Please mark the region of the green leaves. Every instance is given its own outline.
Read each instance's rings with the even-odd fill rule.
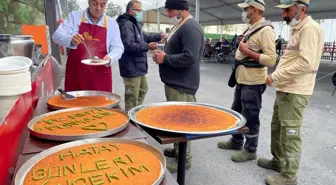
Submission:
[[[122,14],[122,7],[119,5],[112,2],[108,3],[108,4],[105,10],[106,15],[111,16],[109,17],[114,17],[118,16]]]
[[[20,34],[21,30],[21,25],[30,24],[44,24],[38,21],[41,21],[41,17],[43,18],[44,10],[44,1],[42,0],[2,0],[0,3],[0,29],[2,33],[16,34]],[[43,22],[45,20],[43,19],[42,19]]]
[[[63,18],[66,18],[70,12],[71,13],[73,11],[80,10],[80,7],[77,1],[78,0],[68,0],[66,5],[65,9],[62,9],[63,13]]]

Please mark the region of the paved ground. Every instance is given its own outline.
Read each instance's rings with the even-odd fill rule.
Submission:
[[[299,176],[299,185],[336,185],[336,128],[335,124],[336,114],[336,96],[331,96],[334,87],[331,82],[331,76],[327,76],[317,82],[314,94],[311,99],[310,103],[304,114],[303,141],[303,151]],[[237,184],[254,185],[259,185],[264,184],[264,178],[275,173],[271,171],[262,169],[257,166],[255,161],[240,164],[234,163],[229,159],[234,152],[221,150],[217,148],[217,142],[223,140],[229,139],[229,137],[222,137],[195,141],[192,144],[192,168],[186,172],[186,184],[191,185],[233,185]],[[232,102],[233,90],[226,85],[231,71],[230,65],[226,64],[209,64],[201,64],[201,85],[197,95],[198,102],[210,103],[230,108]],[[261,128],[258,157],[271,157],[270,150],[270,123],[275,95],[274,89],[268,88],[263,96],[263,106],[261,116]],[[149,59],[149,74],[147,75],[149,86],[149,90],[145,103],[165,101],[163,87],[158,74],[158,67]],[[123,95],[124,91],[122,80],[120,77],[117,64],[113,64],[113,76],[115,93]],[[336,63],[322,62],[319,72],[318,78],[323,77],[331,72],[336,71]]]

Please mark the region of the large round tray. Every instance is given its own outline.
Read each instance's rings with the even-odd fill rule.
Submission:
[[[241,128],[245,125],[246,121],[246,119],[240,114],[230,109],[229,109],[214,105],[202,103],[186,102],[162,102],[160,103],[156,103],[141,105],[134,108],[129,111],[128,114],[131,120],[137,124],[141,125],[145,127],[157,130],[168,132],[184,134],[202,135],[221,134],[232,132],[237,130]],[[200,106],[207,107],[222,111],[226,113],[230,114],[236,118],[237,122],[236,126],[229,129],[214,131],[208,132],[210,131],[200,132],[202,131],[197,132],[187,131],[183,131],[168,129],[157,127],[155,127],[139,121],[136,118],[136,114],[137,112],[147,108],[152,107],[170,106],[171,105],[185,105]],[[212,123],[215,124],[217,123]]]
[[[63,136],[56,135],[52,135],[40,133],[33,130],[34,126],[37,122],[45,117],[61,113],[73,111],[84,110],[94,109],[97,107],[87,107],[83,108],[74,108],[55,111],[48,113],[42,115],[34,118],[28,124],[28,128],[31,134],[39,138],[56,141],[69,141],[94,138],[99,138],[109,136],[117,133],[123,130],[128,126],[129,120],[129,116],[125,113],[121,111],[115,109],[111,109],[99,108],[101,109],[111,111],[119,112],[124,114],[127,116],[127,120],[122,126],[109,130],[101,132],[87,134],[79,135],[61,135]]]
[[[105,96],[110,100],[116,100],[116,102],[105,106],[99,106],[97,107],[104,108],[110,108],[118,106],[121,100],[121,97],[118,95],[114,93],[102,91],[69,91],[71,92],[67,92],[67,93],[76,97],[89,96]],[[49,97],[46,101],[49,108],[55,110],[65,109],[65,107],[55,106],[48,103]],[[57,93],[56,95],[60,94],[61,93]]]
[[[99,139],[89,139],[76,141],[63,144],[53,147],[40,153],[36,155],[30,159],[20,168],[15,177],[15,185],[23,185],[24,179],[27,174],[34,166],[36,164],[41,160],[48,156],[68,148],[75,147],[87,144],[98,144],[112,142],[116,142],[135,145],[143,148],[151,152],[157,157],[161,164],[161,170],[159,178],[156,181],[153,185],[159,185],[162,181],[163,180],[166,167],[166,161],[164,156],[161,151],[160,151],[151,145],[137,141],[122,139],[113,139],[101,138]]]

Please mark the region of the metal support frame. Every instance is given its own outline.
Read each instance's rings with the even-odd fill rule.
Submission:
[[[195,10],[196,8],[195,13],[195,19],[199,22],[200,22],[200,18],[199,20],[200,16],[200,0],[196,0],[196,5]]]
[[[335,61],[334,60],[334,56],[335,57],[334,55],[336,50],[336,41],[333,42],[331,57],[331,62]]]
[[[157,32],[160,32],[160,14],[161,16],[160,11],[158,6],[158,2],[157,4]]]
[[[336,91],[336,74],[335,72],[332,78],[332,82],[335,87],[333,92],[332,95],[333,97]]]
[[[56,30],[58,26],[57,14],[56,10],[57,4],[57,0],[44,0],[45,10],[45,14],[46,24],[47,24],[49,28],[49,32],[50,38]],[[60,50],[59,46],[55,44],[52,40],[50,40],[51,46],[52,55],[61,65],[61,61]]]
[[[179,145],[178,162],[177,181],[179,185],[184,185],[185,183],[185,178],[186,162],[186,156],[187,146],[187,142],[180,142]]]

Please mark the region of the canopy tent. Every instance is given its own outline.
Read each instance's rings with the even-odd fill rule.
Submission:
[[[155,24],[158,23],[157,11],[155,10],[149,10],[144,12],[144,16],[143,19],[144,23],[151,23]],[[160,18],[159,16],[159,21],[163,24],[170,24],[169,22],[169,18],[167,16],[160,14],[159,13]]]
[[[202,25],[216,25],[235,24],[242,23],[241,18],[241,14],[242,10],[236,5],[242,2],[245,0],[187,0],[189,4],[189,10],[194,17],[199,20]],[[309,9],[309,14],[313,16],[313,18],[318,19],[327,19],[336,18],[336,5],[335,0],[316,0],[311,2]],[[269,20],[274,21],[278,21],[282,20],[281,14],[281,10],[274,7],[281,0],[264,0],[266,4],[266,10],[264,16]],[[167,13],[164,8],[164,0],[159,1],[157,0],[146,0],[146,4],[151,4],[152,6],[149,10],[156,12],[159,7],[160,15],[160,23],[165,24],[170,24],[167,18]],[[152,17],[147,17],[148,23],[153,23],[153,19],[158,19],[158,17],[155,13],[151,13]]]

